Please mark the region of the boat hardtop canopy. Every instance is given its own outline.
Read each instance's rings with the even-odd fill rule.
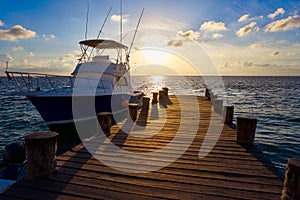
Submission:
[[[84,40],[79,42],[80,45],[83,45],[91,47],[98,49],[128,49],[128,47],[120,43],[113,40],[101,39],[93,39],[89,40]]]

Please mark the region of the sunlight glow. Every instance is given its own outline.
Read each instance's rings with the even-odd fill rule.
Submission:
[[[169,57],[171,57],[169,53],[159,49],[155,49],[151,50],[143,50],[142,53],[146,63],[157,64],[165,64],[169,62],[171,58]]]

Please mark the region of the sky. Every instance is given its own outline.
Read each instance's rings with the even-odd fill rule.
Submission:
[[[130,45],[137,22],[143,8],[144,12],[131,53],[130,61],[132,72],[138,75],[206,75],[261,76],[300,76],[300,1],[284,0],[253,0],[249,1],[235,0],[140,0],[123,0],[122,7],[122,18],[123,40],[124,44]],[[111,6],[112,10],[103,29],[100,37],[103,38],[119,40],[120,14],[120,0],[26,0],[17,2],[9,0],[2,0],[0,7],[0,75],[4,75],[6,61],[9,61],[9,70],[26,71],[56,74],[69,75],[77,63],[81,52],[78,42],[85,39],[87,8],[89,4],[87,39],[95,39]]]

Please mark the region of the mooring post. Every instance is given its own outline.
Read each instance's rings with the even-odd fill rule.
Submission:
[[[212,105],[213,102],[214,94],[211,90],[210,95],[210,99]]]
[[[211,89],[208,89],[208,97],[207,97],[209,101],[211,101],[212,91]]]
[[[164,92],[165,90],[165,96],[168,97],[168,94],[169,88],[165,87],[161,88],[163,89]]]
[[[157,103],[158,102],[157,98],[158,96],[158,92],[153,92],[152,104]]]
[[[27,169],[26,170],[28,179],[35,179],[46,178],[52,174],[56,171],[56,159],[57,141],[58,133],[54,132],[36,132],[30,134],[25,137],[26,148],[27,150],[27,161],[26,165]]]
[[[211,98],[211,102],[214,107],[215,104],[215,100],[218,99],[218,95],[214,94],[212,94]]]
[[[232,124],[233,120],[234,112],[234,106],[224,106],[223,111],[223,123],[226,124]]]
[[[133,122],[135,122],[137,118],[138,104],[132,103],[130,103],[129,106],[129,115],[131,118]]]
[[[166,96],[165,93],[165,91],[163,90],[159,90],[159,98],[160,100]]]
[[[142,99],[142,110],[148,110],[149,108],[150,97],[146,96],[143,96]]]
[[[236,141],[241,144],[250,145],[252,145],[254,141],[255,135],[256,130],[257,120],[256,118],[252,118],[243,116],[239,116],[237,117],[236,134]]]
[[[99,123],[101,128],[104,133],[104,134],[109,135],[110,133],[110,129],[112,125],[112,113],[110,112],[99,112],[101,113],[97,113],[97,115],[98,123]]]
[[[286,168],[286,172],[284,182],[284,187],[282,191],[282,193],[281,200],[299,200],[300,198],[300,158],[289,158],[288,161]]]
[[[207,88],[206,88],[205,92],[205,96],[209,101],[210,99],[210,90]]]
[[[214,108],[216,113],[221,114],[222,114],[223,102],[223,100],[221,99],[215,99],[214,102]]]

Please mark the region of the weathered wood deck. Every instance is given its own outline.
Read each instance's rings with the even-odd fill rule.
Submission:
[[[203,97],[198,97],[198,103],[200,111],[200,122],[195,139],[190,133],[189,124],[180,124],[181,117],[186,117],[190,123],[194,123],[195,109],[190,105],[192,97],[185,96],[184,105],[180,105],[177,98],[170,96],[173,104],[163,109],[159,104],[151,106],[148,113],[141,113],[137,122],[139,129],[134,131],[134,135],[128,135],[115,126],[111,130],[112,134],[99,145],[94,141],[94,155],[101,155],[101,162],[91,155],[82,144],[77,146],[71,151],[65,153],[57,158],[58,173],[44,180],[23,180],[17,183],[3,194],[0,194],[0,199],[215,199],[280,199],[281,192],[283,187],[283,181],[276,176],[274,172],[276,170],[267,158],[257,149],[253,146],[243,147],[235,142],[235,129],[226,125],[222,125],[217,114],[213,113],[210,102]],[[203,147],[204,153],[206,148],[209,153],[203,158],[199,159],[199,151],[211,121],[217,126],[223,126],[222,133],[211,153],[208,147]],[[138,153],[134,159],[127,157],[107,148],[110,142],[127,152]],[[178,136],[172,145],[168,146],[175,137],[180,125],[184,125],[184,134]],[[191,138],[192,143],[181,156],[181,151],[184,147]],[[143,170],[151,170],[154,166],[167,166],[155,171],[143,172]],[[151,129],[159,132],[149,137],[147,133]],[[167,147],[171,147],[158,154],[149,154]],[[170,160],[176,155],[180,156],[177,160],[169,165]],[[181,116],[183,106],[190,115]],[[126,172],[135,167],[137,173]],[[160,118],[163,113],[167,118],[165,122]],[[212,142],[215,137],[208,135]],[[143,130],[142,126],[151,128]],[[158,112],[151,112],[157,108]],[[102,163],[109,163],[110,167]],[[159,126],[164,126],[160,131]]]

